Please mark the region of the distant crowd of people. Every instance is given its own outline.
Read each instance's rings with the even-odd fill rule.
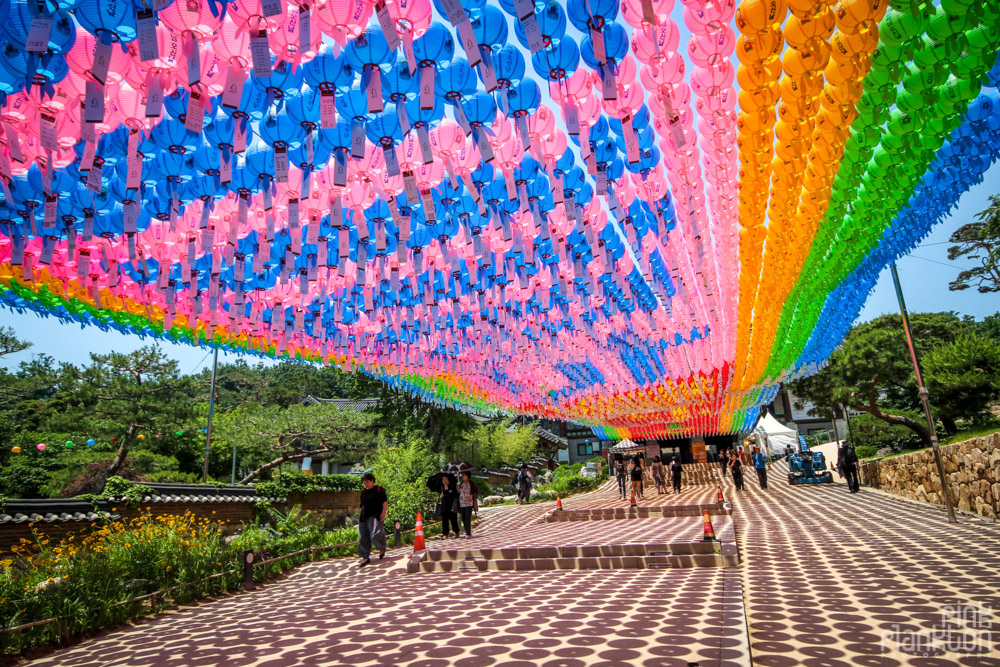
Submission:
[[[638,499],[644,498],[645,474],[646,467],[645,456],[641,451],[629,457],[617,452],[612,458],[615,477],[618,483],[618,488],[621,499],[631,500],[632,495]],[[667,493],[666,481],[668,473],[672,482],[673,493],[680,493],[682,481],[682,465],[677,457],[672,457],[669,466],[665,466],[659,455],[654,457],[649,469],[658,496]]]
[[[722,475],[726,477],[727,471],[731,473],[737,491],[744,491],[744,470],[751,467],[756,472],[761,489],[767,489],[767,481],[768,461],[758,445],[745,445],[732,448],[723,448],[719,454],[719,459]],[[750,447],[750,452],[746,451]]]

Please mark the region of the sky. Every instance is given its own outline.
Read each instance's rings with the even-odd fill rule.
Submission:
[[[1000,311],[1000,298],[995,294],[981,294],[972,289],[959,292],[948,291],[948,285],[962,269],[973,265],[968,261],[951,262],[947,259],[948,237],[958,227],[973,220],[976,213],[986,208],[988,196],[999,192],[996,184],[1000,182],[1000,165],[994,165],[985,176],[983,183],[973,188],[961,199],[955,212],[935,227],[931,235],[910,255],[899,261],[898,269],[908,309],[912,312],[943,311],[953,310],[962,315],[972,315],[978,319]],[[26,351],[0,359],[0,363],[12,367],[38,353],[45,353],[60,361],[81,364],[88,362],[90,353],[103,353],[111,351],[128,352],[150,343],[149,339],[144,340],[114,332],[105,332],[94,327],[62,324],[53,318],[44,318],[33,313],[22,314],[0,307],[0,326],[12,327],[18,336],[33,343],[33,347]],[[886,268],[861,314],[859,321],[866,321],[887,313],[899,313],[890,272]],[[211,365],[212,360],[210,350],[162,341],[159,344],[167,355],[177,360],[182,372],[191,373]],[[234,353],[219,352],[219,363],[232,362],[240,357]]]

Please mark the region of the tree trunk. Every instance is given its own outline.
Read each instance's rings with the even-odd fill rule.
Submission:
[[[905,426],[916,433],[920,438],[924,446],[928,447],[932,446],[930,433],[926,426],[915,420],[905,416],[888,414],[879,409],[874,400],[870,400],[869,405],[865,406],[859,407],[860,410],[867,412],[876,418],[890,424]]]
[[[285,454],[257,468],[244,478],[239,481],[238,484],[247,484],[254,480],[262,474],[287,462],[298,461],[306,457],[331,452],[330,448],[324,449]]]
[[[123,436],[115,457],[112,461],[101,482],[98,493],[102,493],[107,481],[110,477],[115,476],[127,458],[130,439],[135,436],[136,424],[130,424]]]
[[[940,417],[942,423],[948,435],[955,435],[958,431],[957,424],[953,419],[945,417]]]

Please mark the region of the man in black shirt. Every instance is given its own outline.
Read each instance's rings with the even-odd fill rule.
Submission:
[[[364,488],[360,495],[359,542],[359,555],[362,559],[360,566],[364,566],[370,563],[370,554],[373,544],[379,551],[379,559],[383,558],[386,550],[386,540],[384,525],[388,502],[384,488],[375,484],[375,475],[367,471],[362,477]]]
[[[840,474],[846,477],[850,493],[857,493],[860,489],[860,484],[858,470],[858,459],[853,445],[849,441],[844,441],[838,449],[838,458],[837,465],[840,470]]]

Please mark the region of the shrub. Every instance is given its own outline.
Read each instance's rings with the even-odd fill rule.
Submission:
[[[293,495],[307,496],[313,492],[361,491],[362,487],[362,482],[359,476],[351,475],[330,475],[312,476],[306,475],[299,470],[279,472],[271,481],[258,482],[253,486],[258,496],[270,498],[283,498]]]
[[[873,445],[857,445],[855,448],[855,452],[859,459],[865,459],[874,457],[877,451],[877,447]]]
[[[474,477],[470,477],[477,491],[479,498],[484,498],[493,495],[493,490],[489,483],[483,479]]]

